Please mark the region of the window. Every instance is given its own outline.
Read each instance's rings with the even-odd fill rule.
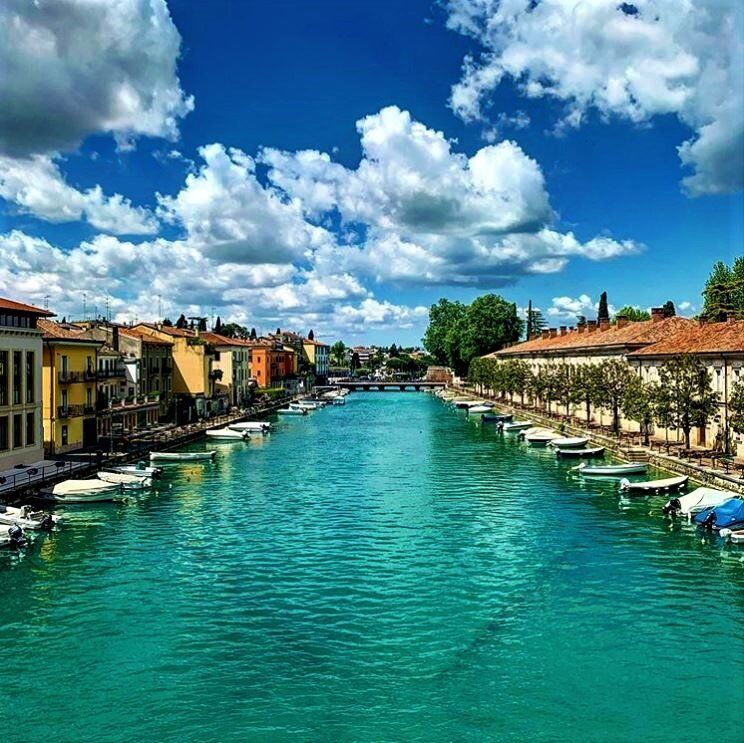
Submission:
[[[23,418],[22,414],[15,414],[13,417],[13,447],[18,448],[23,446]]]
[[[8,403],[8,351],[2,350],[4,351],[0,351],[0,406],[6,406]]]
[[[64,377],[68,374],[68,358],[66,355],[62,355],[61,358],[61,372]]]
[[[89,407],[88,408],[92,407],[92,388],[87,388],[86,391],[86,407]]]
[[[68,446],[68,425],[61,425],[61,446]]]
[[[26,355],[26,403],[35,403],[35,353],[27,350]]]
[[[68,394],[67,390],[63,390],[62,392],[61,399],[61,403],[62,407],[67,408],[68,406]]]
[[[22,351],[13,351],[13,386],[12,401],[14,405],[21,403],[22,395]]]
[[[26,414],[26,446],[31,446],[36,443],[35,438],[36,429],[35,424],[35,412],[30,412]]]
[[[0,451],[6,450],[9,448],[8,433],[8,416],[0,416]]]

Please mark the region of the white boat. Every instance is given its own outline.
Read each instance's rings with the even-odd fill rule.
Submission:
[[[208,430],[205,432],[208,437],[219,439],[240,440],[245,440],[250,434],[246,431],[239,431],[228,427],[216,429]]]
[[[529,421],[513,421],[511,422],[505,422],[503,425],[503,431],[506,432],[514,432],[514,433],[529,429],[533,427],[533,422]]]
[[[579,449],[584,447],[588,443],[589,439],[586,437],[565,437],[563,438],[558,438],[551,441],[550,444],[552,447],[566,449]]]
[[[280,415],[297,415],[302,416],[307,415],[307,410],[299,407],[293,406],[289,406],[291,407],[278,409],[276,412]]]
[[[127,465],[111,466],[106,468],[106,471],[124,474],[130,474],[142,477],[158,478],[162,473],[162,468],[147,466],[141,464],[135,465]]]
[[[690,517],[705,509],[716,507],[733,498],[737,497],[736,493],[729,491],[715,489],[707,487],[699,487],[691,492],[672,499],[663,507],[663,512],[667,515],[673,515],[681,514]]]
[[[594,465],[592,466],[582,463],[572,469],[579,472],[583,476],[621,476],[629,474],[641,474],[646,472],[647,468],[647,464],[643,462],[634,462],[611,465]]]
[[[138,475],[121,473],[105,471],[97,472],[97,478],[104,482],[118,484],[122,486],[125,490],[134,490],[145,489],[151,487],[153,481],[151,477]]]
[[[555,452],[557,457],[562,458],[562,457],[575,458],[585,458],[602,457],[605,451],[605,447],[595,447],[593,448],[572,449],[560,448],[556,448]]]
[[[150,452],[150,461],[176,462],[187,461],[202,461],[215,459],[216,454],[216,450],[211,450],[202,452]]]
[[[102,502],[120,500],[124,498],[122,488],[120,484],[104,482],[98,479],[84,480],[76,480],[72,479],[58,483],[46,494],[53,499],[60,502],[73,503]]]
[[[12,525],[8,525],[0,526],[0,547],[24,547],[27,541],[20,526],[14,524]]]
[[[560,437],[557,433],[548,429],[536,429],[534,430],[527,430],[524,437],[528,444],[534,446],[544,446]]]
[[[346,404],[346,402],[345,397],[337,397],[333,399],[332,404],[336,406],[341,406]]]
[[[244,421],[231,424],[228,427],[234,430],[240,431],[241,430],[250,432],[263,433],[267,432],[271,430],[271,423],[267,421]]]
[[[677,476],[677,477],[641,482],[632,482],[624,478],[620,481],[620,490],[633,493],[651,493],[675,490],[683,488],[689,480],[689,476]]]
[[[479,401],[471,399],[455,399],[451,401],[453,405],[458,408],[465,409],[481,404]]]
[[[300,400],[293,404],[299,407],[311,410],[319,409],[325,406],[328,403],[322,400],[308,399]]]
[[[0,505],[0,525],[7,526],[16,525],[24,529],[39,530],[51,530],[52,528],[61,526],[62,522],[62,517],[40,511],[36,511],[32,506],[28,505],[17,507],[4,505]]]
[[[719,531],[719,535],[723,538],[733,543],[740,544],[744,544],[744,530],[732,530],[724,528]]]
[[[475,405],[468,408],[468,415],[481,415],[486,413],[490,413],[493,409],[491,406],[485,405]]]

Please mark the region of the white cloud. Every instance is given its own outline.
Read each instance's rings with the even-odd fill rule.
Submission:
[[[591,319],[596,313],[599,306],[599,302],[594,302],[588,294],[582,294],[575,298],[567,296],[552,297],[552,304],[547,310],[547,315],[556,318],[562,318],[574,320],[579,316],[587,316]],[[612,305],[608,305],[609,314],[612,316],[616,313],[616,308]]]
[[[158,228],[157,221],[145,208],[133,206],[130,201],[119,194],[105,196],[100,186],[81,191],[69,185],[62,175],[56,162],[48,155],[37,155],[26,158],[13,158],[0,155],[0,197],[14,204],[18,210],[52,222],[76,221],[85,218],[93,226],[103,231],[118,234],[154,234]]]
[[[165,0],[46,0],[39,2],[24,0],[4,0],[0,5],[0,88],[0,151],[13,156],[24,156],[73,148],[90,133],[113,133],[124,148],[139,134],[176,139],[179,119],[193,109],[193,99],[182,92],[176,69],[180,47],[180,36],[171,19]]]
[[[611,0],[542,0],[536,4],[528,0],[448,0],[448,27],[476,38],[486,50],[480,58],[466,57],[461,81],[452,88],[451,107],[466,121],[484,117],[484,102],[506,76],[512,78],[525,96],[532,98],[551,97],[566,104],[561,126],[579,127],[589,109],[596,109],[603,116],[617,115],[633,122],[644,122],[656,115],[674,114],[696,134],[678,148],[682,163],[695,171],[682,181],[689,194],[732,192],[744,186],[744,5],[738,0],[636,0],[630,4]]]

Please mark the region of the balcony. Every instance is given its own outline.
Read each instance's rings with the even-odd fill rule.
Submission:
[[[82,373],[78,371],[60,371],[58,374],[58,379],[60,384],[67,384],[74,383],[82,381]]]
[[[97,376],[99,380],[103,380],[120,378],[124,378],[126,374],[125,366],[121,365],[120,366],[110,367],[108,369],[104,368],[99,368]]]
[[[132,409],[144,407],[151,407],[160,403],[159,394],[150,394],[130,397],[111,401],[108,409],[113,410]]]
[[[61,405],[63,406],[58,406],[57,411],[58,418],[63,419],[82,417],[84,414],[85,407],[82,405]]]

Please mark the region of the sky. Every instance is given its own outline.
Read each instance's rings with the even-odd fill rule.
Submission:
[[[744,6],[732,0],[437,0],[358,0],[187,1],[183,0],[0,0],[0,295],[46,307],[67,318],[105,314],[124,322],[190,315],[234,321],[265,332],[282,327],[349,342],[418,344],[426,327],[428,307],[442,296],[467,302],[481,294],[496,291],[523,310],[530,299],[553,324],[571,324],[580,313],[592,318],[601,292],[607,290],[611,307],[651,307],[672,299],[682,314],[695,314],[711,264],[744,254]]]

